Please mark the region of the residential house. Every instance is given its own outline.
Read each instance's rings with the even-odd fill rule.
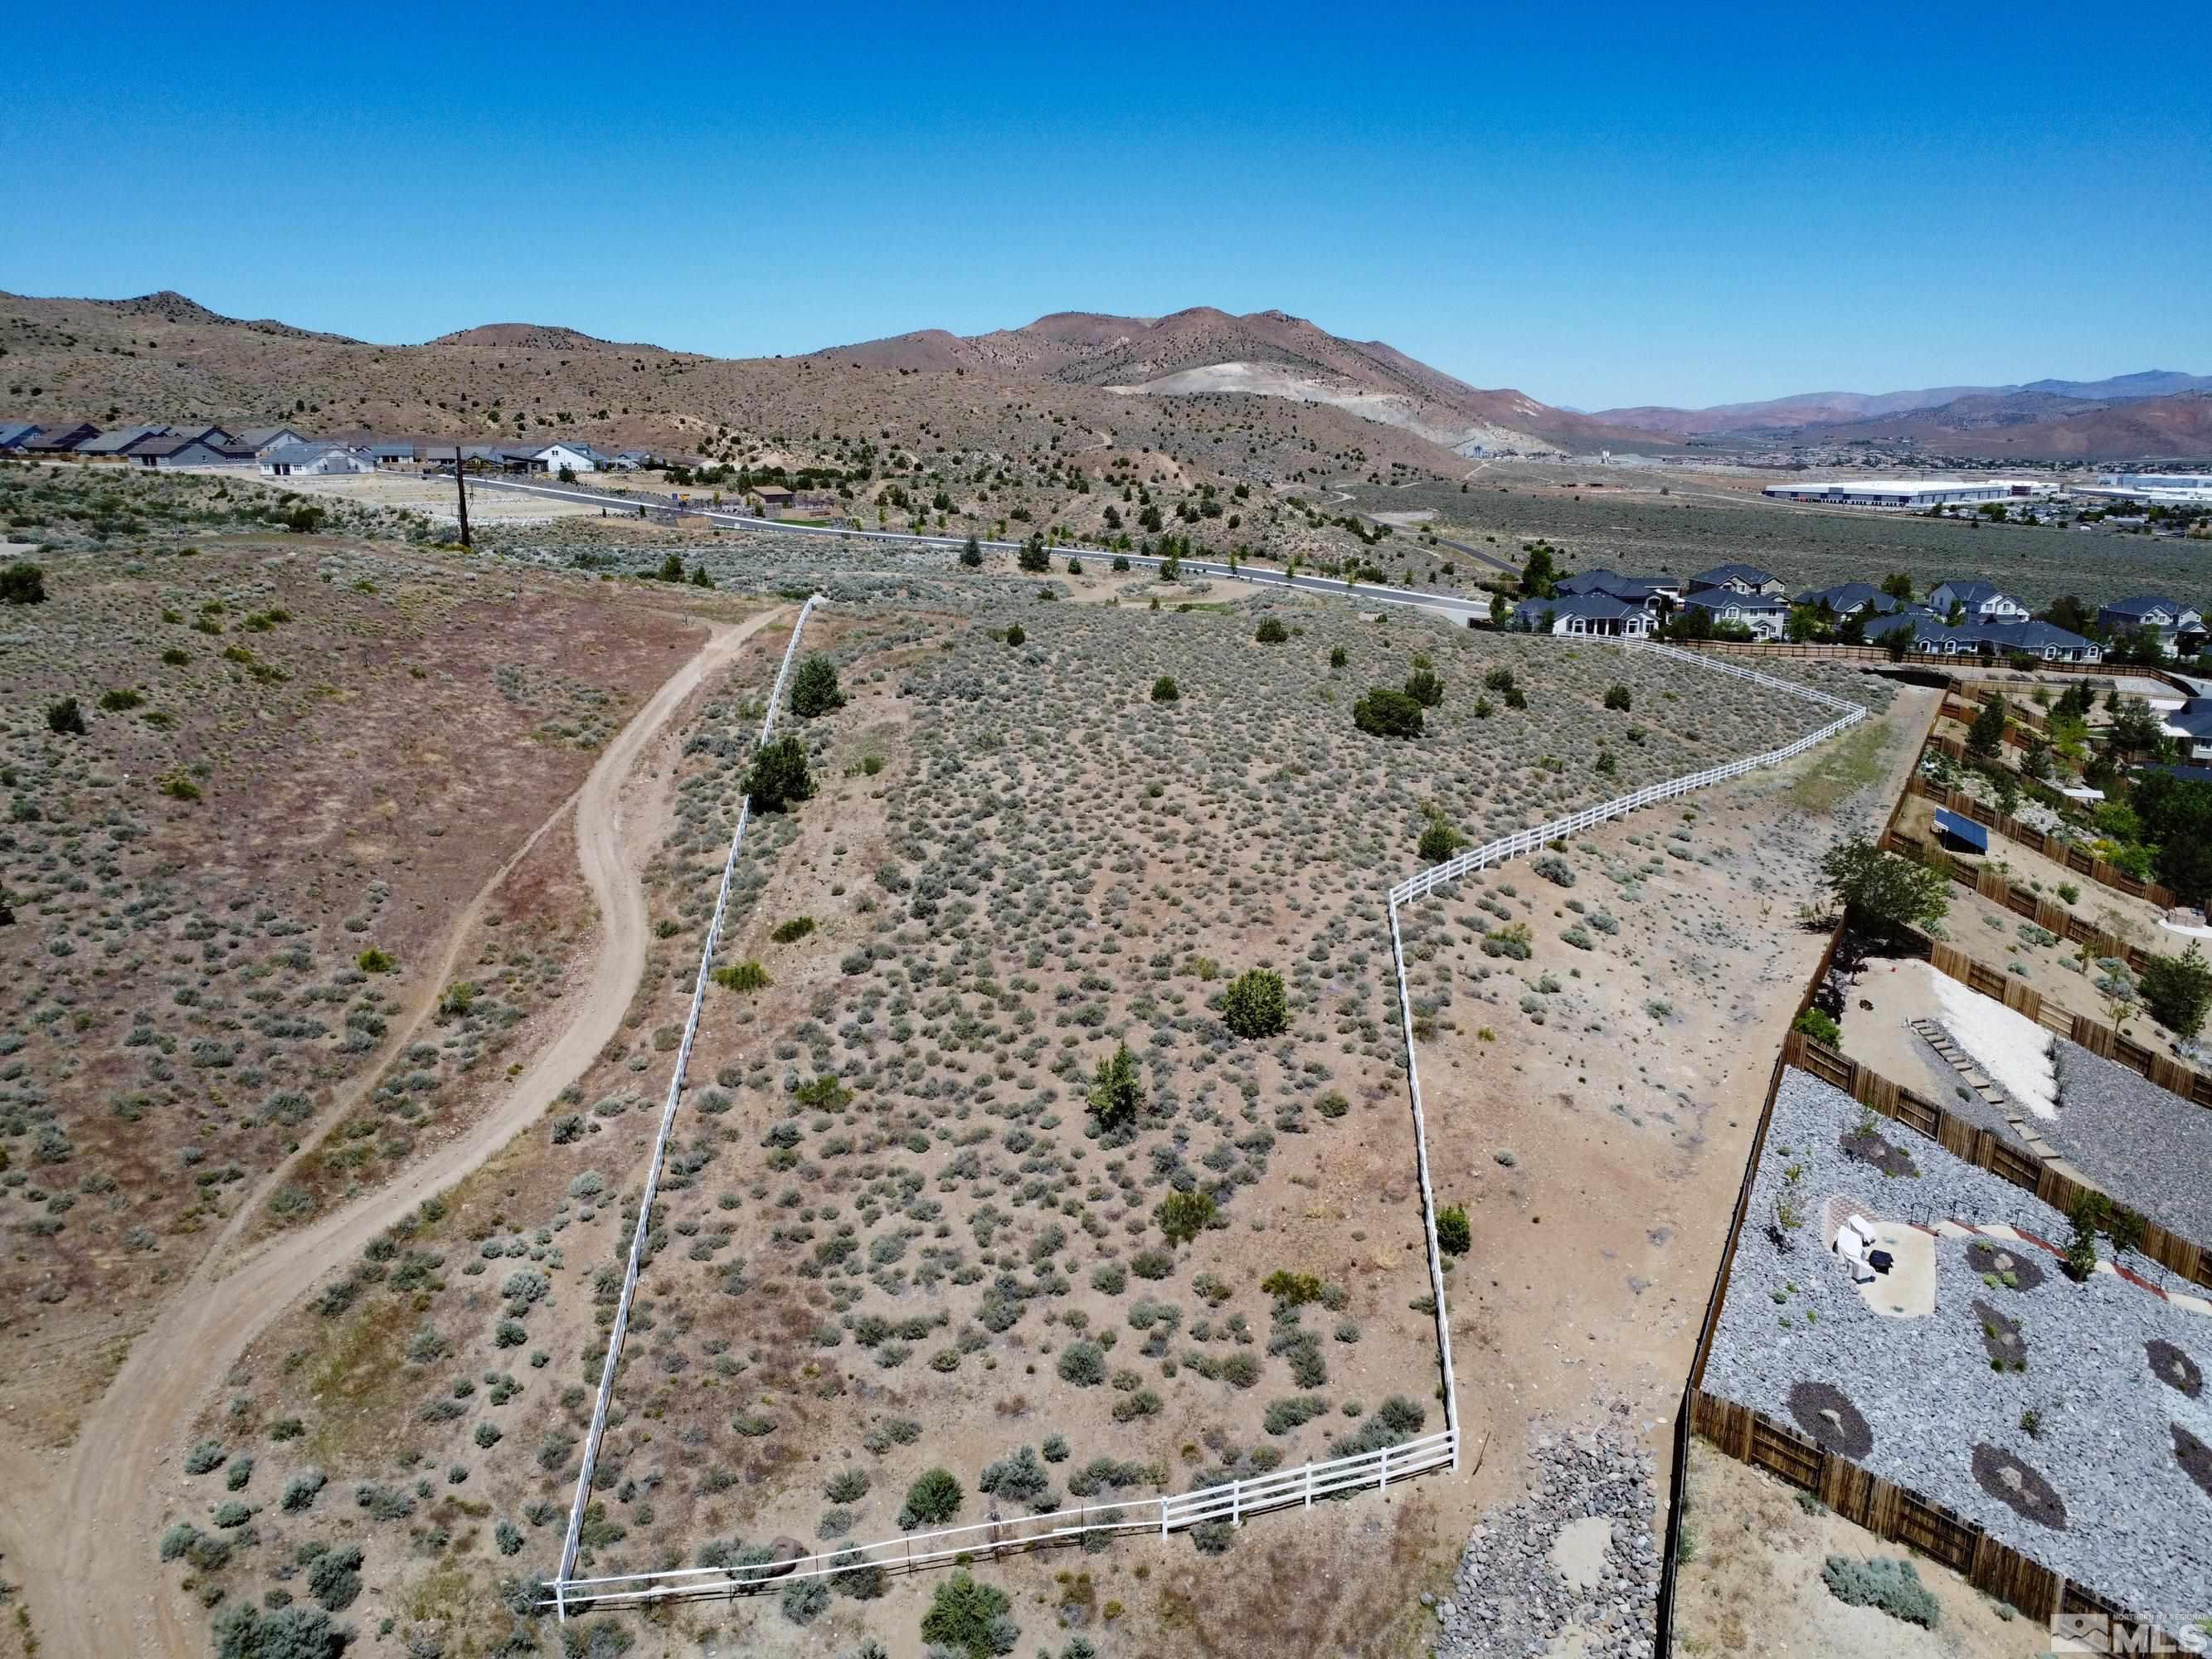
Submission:
[[[2212,697],[2193,696],[2185,700],[2179,708],[2161,714],[2161,726],[2167,735],[2180,740],[2185,762],[2196,764],[2212,763]]]
[[[791,507],[793,499],[793,492],[786,487],[768,483],[758,483],[750,486],[746,494],[759,501],[761,517],[775,519]]]
[[[242,447],[240,441],[219,426],[198,428],[178,428],[161,436],[139,442],[128,452],[126,459],[149,468],[165,469],[193,466],[242,465],[251,464],[254,458],[251,451]]]
[[[1647,608],[1658,609],[1662,603],[1678,604],[1682,597],[1680,584],[1670,577],[1628,575],[1607,569],[1598,569],[1563,578],[1554,585],[1559,593],[1579,597],[1602,594],[1644,605]]]
[[[1856,616],[1867,618],[1895,614],[1903,607],[1899,600],[1870,584],[1859,580],[1800,594],[1792,602],[1793,605],[1822,610],[1839,620]]]
[[[1554,635],[1649,638],[1657,623],[1651,611],[1643,603],[1604,593],[1575,594],[1562,592],[1554,598],[1523,600],[1515,607],[1511,626],[1517,631],[1547,632]]]
[[[503,447],[499,453],[510,471],[536,473],[557,473],[565,469],[577,474],[597,471],[601,464],[598,453],[585,444],[561,441],[545,444]]]
[[[2158,635],[2166,655],[2193,654],[2205,644],[2206,631],[2201,612],[2163,596],[2144,595],[2119,600],[2099,608],[2098,624],[2112,635],[2130,634],[2146,629]]]
[[[305,443],[284,446],[259,458],[259,472],[270,477],[337,476],[374,472],[376,465],[366,452],[330,443]]]
[[[1885,642],[1899,629],[1911,629],[1911,653],[1924,656],[1971,656],[1993,659],[2027,658],[2056,662],[2094,663],[2102,660],[2103,647],[2094,641],[2049,623],[2033,620],[1990,623],[1971,617],[1956,624],[1931,610],[1917,609],[1868,622],[1864,629],[1869,641]]]
[[[14,453],[22,447],[41,430],[35,423],[15,420],[0,421],[0,453]]]
[[[164,423],[138,425],[103,432],[76,445],[72,452],[78,459],[98,461],[118,461],[125,459],[137,446],[171,434],[173,428]]]
[[[1955,607],[1962,608],[1966,619],[1995,623],[2026,622],[2032,613],[2025,604],[1997,589],[1993,584],[1978,579],[1946,580],[1929,591],[1928,606],[1940,615],[1948,616]]]
[[[36,434],[21,443],[22,453],[33,456],[57,456],[74,453],[82,444],[101,434],[100,429],[91,423],[81,422],[39,429]]]
[[[634,471],[653,465],[656,459],[652,451],[644,449],[629,449],[617,453],[611,459],[610,465],[614,470]]]
[[[369,455],[379,471],[392,471],[416,466],[418,458],[416,446],[410,441],[385,441],[369,445]]]
[[[1769,641],[1783,638],[1790,609],[1786,602],[1778,598],[1742,592],[1723,585],[1698,591],[1694,589],[1684,602],[1685,609],[1705,613],[1717,628],[1736,623],[1748,629],[1754,640]]]
[[[1743,596],[1764,598],[1780,597],[1786,590],[1786,586],[1778,576],[1742,563],[1723,563],[1690,578],[1689,590],[1692,595],[1708,590],[1722,590]]]
[[[287,424],[272,428],[244,428],[235,434],[240,444],[254,460],[277,448],[290,445],[305,444],[312,441]]]

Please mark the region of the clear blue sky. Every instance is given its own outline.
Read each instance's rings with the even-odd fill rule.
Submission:
[[[1197,7],[989,9],[793,8],[732,16],[712,6],[321,9],[22,9],[7,27],[9,161],[0,172],[0,289],[106,298],[173,287],[219,310],[401,343],[484,321],[532,320],[722,355],[792,352],[935,325],[969,333],[1068,308],[1152,314],[1195,304],[1291,310],[1351,337],[1381,338],[1469,380],[1584,407],[2212,367],[2212,100],[2176,42],[2205,30],[2202,9],[2152,3],[2108,26],[2073,8],[1875,14],[1639,5],[1539,8],[1499,21],[1463,4],[1427,14],[1286,4],[1230,12]]]

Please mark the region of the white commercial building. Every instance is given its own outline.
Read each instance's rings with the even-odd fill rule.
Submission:
[[[2075,486],[2074,494],[2097,498],[2153,503],[2212,505],[2212,473],[2178,473],[2164,474],[2112,471],[2100,474],[2097,484]]]
[[[2057,493],[2057,484],[2039,479],[1850,479],[1800,482],[1765,487],[1761,494],[1770,499],[1861,507],[1923,511],[1939,506],[2051,498]]]

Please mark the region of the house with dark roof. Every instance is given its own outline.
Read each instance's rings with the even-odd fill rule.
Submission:
[[[2212,763],[2212,697],[2193,696],[2185,700],[2179,708],[2162,714],[2160,725],[2168,736],[2179,739],[2184,747],[2185,760],[2191,763]]]
[[[173,429],[166,424],[155,423],[133,426],[103,432],[76,445],[72,453],[80,459],[101,461],[118,461],[125,459],[137,446],[169,434]]]
[[[1620,599],[1606,593],[1571,594],[1562,592],[1553,598],[1523,600],[1514,608],[1511,625],[1516,631],[1548,633],[1559,636],[1592,636],[1614,638],[1646,638],[1655,630],[1656,621],[1650,609],[1639,601]]]
[[[1555,585],[1556,592],[1580,598],[1601,594],[1656,608],[1662,599],[1678,603],[1681,596],[1680,585],[1670,577],[1632,575],[1601,568],[1561,578]]]
[[[39,429],[35,434],[21,442],[21,449],[25,454],[52,456],[73,454],[82,443],[100,435],[100,428],[89,422],[81,422]]]
[[[21,447],[26,441],[35,435],[40,429],[34,422],[15,420],[0,421],[0,452],[12,453]]]
[[[1948,580],[1932,587],[1928,595],[1929,608],[1947,617],[1955,606],[1962,608],[1966,619],[1994,623],[2027,622],[2032,612],[2027,605],[1996,588],[1995,585],[1981,579]]]
[[[242,448],[239,441],[220,426],[199,428],[176,428],[163,435],[137,442],[127,453],[125,459],[149,468],[165,469],[184,467],[251,465],[252,453]]]
[[[1924,656],[1969,656],[1993,659],[2027,659],[2071,663],[2101,662],[2104,650],[2100,643],[2049,623],[2033,620],[1992,623],[1972,618],[1956,623],[1930,610],[1917,609],[1867,622],[1864,631],[1869,641],[1887,642],[1899,629],[1911,630],[1911,653]]]
[[[1782,638],[1787,623],[1789,606],[1782,599],[1742,592],[1730,587],[1718,586],[1692,592],[1683,602],[1685,610],[1704,613],[1717,629],[1727,624],[1739,624],[1749,629],[1754,640],[1769,641]]]
[[[1869,617],[1896,614],[1903,606],[1894,597],[1864,581],[1852,581],[1801,594],[1791,602],[1793,605],[1808,607],[1841,619],[1855,616]]]
[[[2112,634],[2131,634],[2146,629],[2156,635],[2166,655],[2194,654],[2205,644],[2207,634],[2201,612],[2161,595],[2141,595],[2101,605],[2098,612],[2099,626]]]
[[[1777,597],[1786,592],[1786,586],[1780,578],[1761,569],[1741,563],[1724,563],[1692,576],[1688,590],[1693,595],[1702,591],[1720,590],[1750,597]]]
[[[412,467],[417,461],[416,446],[410,441],[374,442],[368,446],[368,453],[379,471],[388,471]]]

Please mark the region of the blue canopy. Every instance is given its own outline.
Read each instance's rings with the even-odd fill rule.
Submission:
[[[1987,831],[1981,824],[1947,810],[1938,809],[1934,815],[1935,826],[1940,838],[1958,842],[1978,854],[1986,854],[1988,850]]]

